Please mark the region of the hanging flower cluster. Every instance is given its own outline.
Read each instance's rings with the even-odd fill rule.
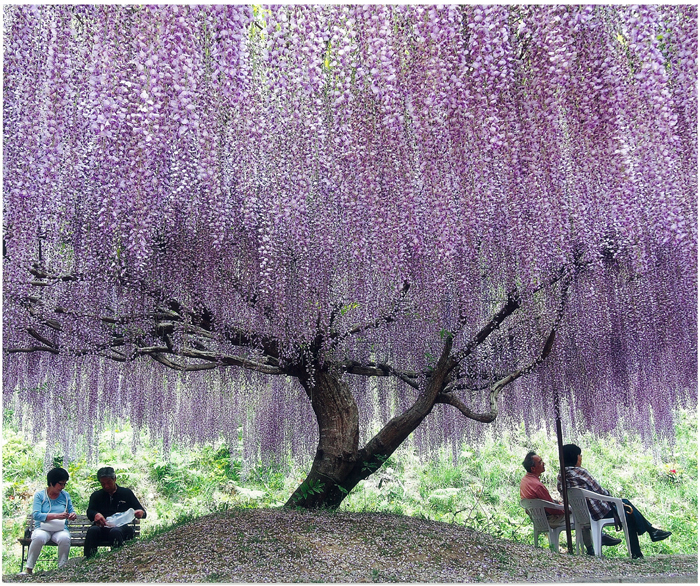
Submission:
[[[389,363],[406,371],[426,372],[440,352],[441,332],[456,331],[455,350],[465,347],[515,289],[526,303],[462,365],[474,380],[473,401],[481,401],[478,388],[532,357],[560,304],[559,292],[543,290],[565,266],[577,266],[554,350],[537,374],[516,382],[503,403],[502,425],[534,424],[551,417],[556,393],[577,425],[607,431],[632,421],[647,433],[671,431],[673,406],[696,403],[697,213],[697,8],[693,6],[168,6],[30,6],[4,7],[4,397],[36,431],[49,430],[68,446],[92,442],[94,427],[109,417],[125,417],[167,439],[211,440],[223,432],[233,443],[242,428],[248,456],[311,452],[317,434],[311,409],[293,378],[268,376],[319,365]],[[416,391],[397,381],[347,375],[362,414],[363,434],[408,404]],[[470,437],[479,429],[448,406],[415,433],[420,447]],[[173,353],[206,371],[178,373]],[[393,315],[378,327],[353,329],[356,324],[372,323],[389,312]]]

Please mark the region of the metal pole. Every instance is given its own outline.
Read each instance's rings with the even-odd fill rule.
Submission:
[[[570,518],[569,514],[568,497],[566,482],[566,478],[563,453],[563,443],[561,421],[559,415],[558,402],[557,400],[556,419],[556,427],[560,467],[562,483],[562,493],[565,519],[567,542],[568,553],[573,555],[573,549]]]

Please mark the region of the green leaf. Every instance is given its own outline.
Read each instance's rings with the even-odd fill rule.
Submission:
[[[440,330],[439,335],[441,339],[450,339],[453,337],[453,333],[449,330],[443,328],[443,329]]]

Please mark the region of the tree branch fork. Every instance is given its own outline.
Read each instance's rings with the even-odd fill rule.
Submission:
[[[510,372],[498,376],[496,380],[480,387],[488,399],[488,410],[479,411],[469,407],[458,392],[470,387],[460,366],[470,356],[521,309],[525,300],[523,294],[517,290],[510,291],[501,305],[478,331],[455,351],[454,344],[468,323],[467,316],[461,316],[454,331],[440,334],[443,339],[440,357],[433,365],[420,371],[400,369],[385,363],[324,360],[324,352],[335,349],[346,338],[389,325],[396,320],[404,309],[411,284],[404,283],[395,300],[382,316],[366,323],[354,325],[342,332],[332,331],[325,338],[319,334],[312,343],[310,352],[298,352],[300,363],[280,358],[281,343],[273,338],[256,336],[242,329],[231,329],[224,333],[212,329],[209,323],[180,308],[160,307],[146,315],[116,317],[110,310],[99,316],[78,315],[61,306],[53,307],[53,313],[98,322],[109,328],[105,343],[96,347],[77,349],[61,347],[55,340],[65,332],[63,324],[48,311],[41,295],[32,295],[23,301],[32,320],[25,330],[35,343],[21,347],[5,348],[6,353],[43,352],[76,356],[95,355],[123,363],[145,356],[168,368],[182,372],[201,371],[233,366],[271,375],[285,375],[297,377],[305,388],[316,413],[320,436],[319,448],[307,482],[330,482],[327,491],[306,498],[305,506],[315,506],[323,500],[323,506],[337,506],[351,489],[373,473],[430,414],[435,405],[442,404],[454,407],[466,418],[482,423],[491,423],[497,418],[499,397],[507,386],[536,369],[551,353],[559,325],[563,317],[570,286],[580,268],[573,266],[563,268],[549,280],[527,294],[533,296],[542,289],[560,284],[558,306],[539,351]],[[344,373],[372,377],[393,377],[417,391],[417,396],[408,408],[391,419],[361,448],[357,445],[358,427],[357,407],[342,377]],[[43,280],[40,291],[57,283],[78,280],[65,276],[57,277],[35,270],[32,276]],[[127,335],[129,326],[137,322],[153,324],[148,338]],[[220,351],[227,346],[244,350],[241,354]],[[305,505],[298,501],[300,487],[288,504]],[[338,436],[333,442],[327,439],[333,435]],[[337,316],[331,315],[331,326]],[[340,411],[334,405],[344,405]]]
[[[78,356],[97,355],[119,362],[129,362],[145,355],[166,367],[182,372],[200,371],[233,366],[271,375],[295,375],[299,370],[298,365],[282,363],[279,358],[279,341],[272,339],[256,340],[255,336],[244,330],[231,331],[224,335],[197,324],[191,315],[164,306],[147,315],[113,317],[113,313],[97,316],[78,315],[61,306],[55,306],[54,313],[98,321],[113,329],[109,341],[97,347],[67,350],[37,329],[36,323],[25,330],[38,344],[6,348],[7,354],[41,352]],[[461,316],[455,332],[449,332],[442,348],[450,348],[446,370],[433,399],[433,404],[446,404],[456,408],[467,418],[486,423],[494,421],[498,414],[497,404],[500,393],[506,386],[535,369],[551,353],[557,327],[562,318],[569,287],[576,273],[581,267],[575,264],[563,267],[551,278],[533,290],[532,295],[563,280],[560,305],[542,351],[528,363],[483,388],[488,388],[489,411],[480,413],[469,408],[455,392],[469,386],[454,376],[460,364],[497,331],[507,319],[521,308],[524,299],[517,290],[510,291],[502,305],[473,337],[457,351],[452,352],[453,339],[467,323],[466,316]],[[335,364],[338,372],[370,377],[393,377],[420,392],[436,375],[436,369],[427,368],[420,372],[398,369],[388,364],[346,360]],[[348,337],[391,324],[400,313],[410,289],[410,283],[405,281],[392,305],[384,315],[367,323],[354,325],[343,332],[331,331],[326,350],[335,348]],[[154,324],[153,333],[163,341],[162,345],[139,345],[138,340],[127,340],[123,333],[118,333],[114,326],[125,326],[137,320],[151,320]],[[35,262],[29,271],[34,279],[29,283],[40,288],[53,286],[58,283],[80,281],[83,275],[52,275]],[[32,295],[23,300],[35,322],[55,332],[64,331],[59,319],[42,317],[43,300],[40,295]],[[214,351],[206,347],[211,342],[256,350],[254,357]],[[175,332],[185,337],[185,342],[176,347],[172,339]],[[338,306],[331,316],[331,326],[340,310]],[[317,340],[314,345],[317,352],[324,343]]]

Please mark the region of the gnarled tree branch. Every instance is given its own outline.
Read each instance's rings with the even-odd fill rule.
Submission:
[[[523,295],[516,289],[514,289],[507,294],[506,301],[501,308],[477,334],[458,352],[453,357],[458,364],[472,353],[474,349],[480,345],[511,315],[520,308],[524,300]],[[585,265],[575,260],[573,265],[565,265],[561,266],[554,276],[545,282],[541,283],[528,294],[531,297],[547,287],[554,285],[563,278],[567,278],[567,283],[565,289],[568,289],[571,278],[572,270],[575,272]],[[466,316],[460,313],[460,325],[458,331],[466,322]]]
[[[154,360],[174,370],[185,372],[216,369],[217,364],[211,363],[188,365],[183,365],[170,360],[160,353],[153,353],[148,355]]]
[[[473,420],[484,423],[491,423],[497,418],[498,412],[497,400],[502,390],[509,384],[513,382],[522,376],[529,373],[537,366],[543,362],[550,353],[555,339],[556,328],[553,328],[550,333],[547,339],[543,349],[536,359],[526,366],[517,370],[496,382],[491,388],[489,395],[490,411],[483,413],[477,413],[469,408],[456,396],[453,393],[444,391],[438,395],[435,402],[448,404],[454,406],[464,415]]]
[[[55,348],[55,344],[42,335],[38,332],[32,327],[27,327],[26,330],[30,335],[46,346],[51,348]]]
[[[357,483],[371,475],[401,444],[421,423],[431,411],[444,384],[444,380],[453,366],[451,355],[453,344],[453,336],[448,336],[445,341],[441,355],[432,373],[418,397],[408,409],[399,415],[395,416],[359,451],[354,468],[343,483],[343,487],[347,490],[351,490]]]
[[[557,328],[563,317],[570,286],[575,274],[567,272],[562,268],[561,275],[552,282],[555,282],[566,275],[562,289],[561,296],[554,322],[542,350],[536,358],[526,366],[517,370],[502,378],[492,385],[489,395],[490,410],[485,413],[478,413],[470,409],[455,395],[451,392],[454,388],[450,389],[450,384],[445,385],[442,391],[437,397],[435,402],[448,404],[454,406],[465,416],[476,421],[487,423],[494,421],[498,414],[497,400],[502,390],[508,385],[524,375],[529,373],[546,359],[551,352],[555,339]]]
[[[418,374],[413,372],[407,372],[396,370],[392,366],[380,363],[375,363],[371,362],[366,364],[362,364],[355,361],[346,361],[341,364],[342,369],[350,374],[354,374],[364,376],[395,376],[410,386],[416,389],[419,389],[418,378]]]
[[[7,354],[20,353],[45,352],[49,352],[53,354],[59,354],[59,350],[55,348],[51,347],[41,346],[28,346],[26,347],[20,347],[4,349],[4,352],[9,353]]]

